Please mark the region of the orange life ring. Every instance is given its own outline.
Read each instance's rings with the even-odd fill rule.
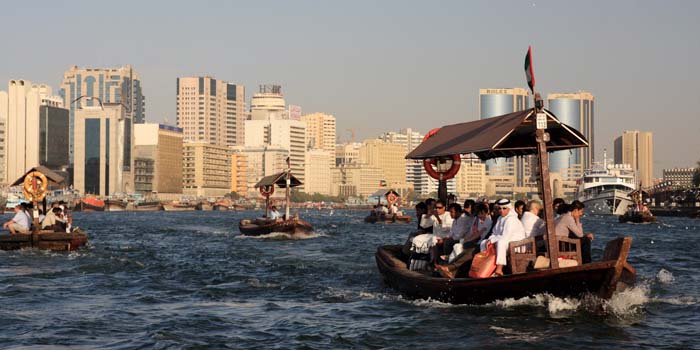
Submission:
[[[267,197],[271,196],[274,192],[274,186],[261,186],[259,189],[260,193],[265,197]]]
[[[387,195],[387,199],[388,203],[393,204],[397,201],[398,198],[397,195],[392,192]]]
[[[46,176],[42,173],[38,171],[33,171],[25,176],[23,186],[23,192],[27,200],[32,201],[39,201],[43,200],[47,193],[48,183]],[[35,181],[39,181],[40,183],[36,189],[34,186]]]
[[[461,166],[461,156],[457,154],[450,156],[452,159],[452,165],[448,171],[443,173],[438,172],[433,166],[437,166],[437,160],[433,158],[424,159],[423,164],[424,168],[428,175],[435,179],[440,180],[448,180],[456,176]],[[423,141],[424,142],[437,133],[441,128],[435,128],[431,130],[424,136]]]

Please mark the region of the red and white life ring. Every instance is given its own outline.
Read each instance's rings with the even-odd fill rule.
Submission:
[[[397,195],[392,192],[387,195],[387,200],[389,204],[394,204],[398,199]]]
[[[457,154],[449,157],[452,159],[452,164],[450,168],[447,172],[442,173],[437,171],[435,167],[437,166],[438,160],[434,158],[423,159],[423,164],[424,168],[428,175],[435,179],[440,180],[448,180],[456,176],[461,166],[461,156]],[[424,142],[437,133],[441,128],[435,128],[431,130],[424,136],[423,141]]]
[[[260,193],[265,197],[267,197],[271,196],[274,192],[274,186],[261,186],[259,189]]]

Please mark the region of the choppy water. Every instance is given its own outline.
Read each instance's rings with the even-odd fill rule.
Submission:
[[[568,300],[541,295],[518,300],[506,300],[483,306],[456,306],[430,301],[407,301],[382,284],[372,256],[378,244],[402,242],[411,225],[363,225],[364,212],[340,211],[311,211],[303,215],[319,230],[318,236],[302,240],[246,238],[239,236],[235,224],[247,213],[207,212],[101,213],[75,214],[77,224],[90,232],[89,248],[68,254],[29,250],[0,253],[0,348],[141,349],[238,349],[289,348],[307,349],[410,348],[436,349],[467,348],[555,348],[578,349],[605,348],[698,348],[700,324],[700,220],[663,218],[663,223],[652,225],[617,224],[613,218],[585,218],[584,229],[595,232],[594,257],[601,255],[604,241],[624,233],[635,237],[629,261],[638,269],[639,285],[603,304],[587,298]]]

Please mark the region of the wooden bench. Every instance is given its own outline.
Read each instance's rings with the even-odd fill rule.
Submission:
[[[526,238],[526,239],[509,243],[508,257],[511,270],[511,274],[524,273],[534,269],[534,265],[537,258],[537,241],[542,240],[546,241],[546,235],[544,236]],[[576,260],[578,265],[582,265],[582,260],[580,246],[580,240],[561,237],[557,237],[558,243],[558,257],[562,257],[568,259]],[[549,252],[545,252],[544,256],[549,258]]]

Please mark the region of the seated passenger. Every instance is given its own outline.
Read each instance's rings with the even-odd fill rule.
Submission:
[[[62,219],[63,214],[61,208],[55,207],[50,210],[41,224],[42,230],[51,230],[55,232],[65,232],[66,224]]]
[[[556,235],[560,237],[565,237],[577,239],[580,239],[581,243],[580,246],[583,264],[592,262],[591,255],[591,242],[594,238],[594,234],[590,233],[585,234],[581,222],[581,216],[583,215],[585,206],[582,202],[576,200],[567,207],[571,210],[562,215],[557,222],[555,228]]]
[[[521,240],[525,238],[525,231],[521,222],[518,220],[517,215],[510,200],[506,199],[502,199],[497,202],[499,206],[501,216],[494,227],[492,235],[486,240],[481,242],[481,251],[486,251],[488,243],[495,244],[497,253],[496,260],[496,269],[494,274],[498,276],[503,276],[503,268],[507,263],[507,256],[509,243]]]
[[[425,215],[427,212],[427,206],[424,202],[420,202],[415,205],[415,212],[417,220],[417,230],[409,234],[402,250],[405,255],[408,256],[410,255],[410,250],[413,238],[420,234],[427,233],[432,233],[432,221],[424,220]]]
[[[15,214],[13,218],[3,224],[3,228],[8,228],[11,234],[22,233],[28,233],[30,227],[29,218],[26,213],[25,213],[21,204],[17,204],[14,209]]]
[[[470,224],[467,234],[462,245],[462,252],[455,257],[454,260],[445,265],[436,265],[435,267],[442,276],[448,278],[454,278],[458,274],[460,270],[464,270],[469,268],[474,255],[478,252],[479,242],[484,239],[488,231],[491,227],[491,218],[489,214],[489,208],[487,204],[483,203],[477,203],[475,210],[477,215]]]
[[[539,236],[544,235],[545,231],[545,224],[543,220],[538,216],[542,208],[542,204],[538,201],[530,201],[527,206],[527,211],[523,213],[521,220],[525,231],[526,238]]]
[[[280,219],[281,215],[280,214],[277,210],[276,206],[272,206],[270,211],[269,216],[270,220],[276,221],[276,220]]]
[[[519,200],[515,202],[514,207],[515,210],[518,216],[518,219],[522,219],[522,217],[524,213],[526,204],[524,201],[520,200]]]
[[[438,238],[442,239],[448,237],[452,224],[453,220],[449,213],[446,209],[445,202],[441,200],[435,201],[435,206],[433,211],[431,215],[433,220],[433,232]]]
[[[449,213],[452,220],[453,220],[448,236],[442,240],[442,254],[448,255],[452,252],[454,244],[460,244],[465,239],[471,224],[471,218],[463,214],[463,210],[460,204],[456,203],[452,203],[449,207]],[[444,260],[448,260],[445,257]]]

